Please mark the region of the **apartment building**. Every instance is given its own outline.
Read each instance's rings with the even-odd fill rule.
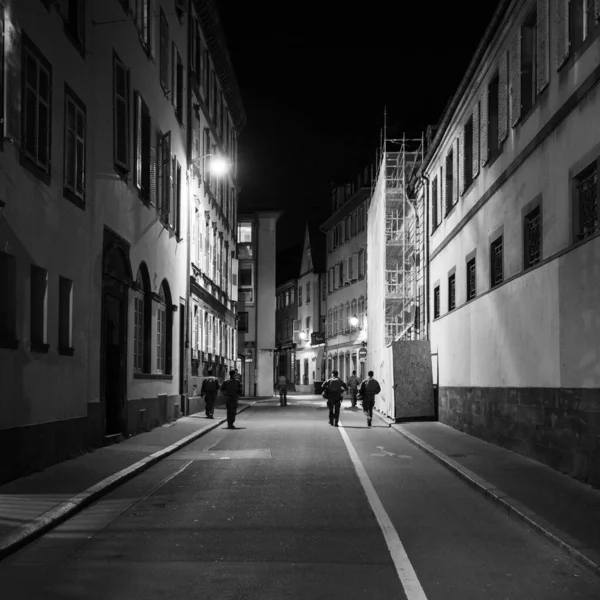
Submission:
[[[294,370],[296,391],[303,393],[313,393],[325,379],[325,360],[326,304],[325,247],[325,237],[317,228],[306,223],[302,256],[297,284],[297,320],[293,326],[294,343],[296,347],[295,365]]]
[[[359,377],[366,377],[365,356],[359,351],[367,345],[367,302],[366,271],[367,236],[367,211],[371,190],[369,173],[366,169],[357,182],[335,187],[332,193],[332,215],[320,226],[326,237],[327,300],[326,327],[326,378],[330,377],[332,370],[338,370],[340,378],[345,379],[355,370]]]
[[[288,390],[295,391],[297,378],[296,371],[296,343],[293,338],[298,338],[299,330],[297,295],[298,285],[298,278],[292,278],[278,284],[275,291],[276,305],[276,352],[274,362],[276,377],[283,375],[288,379]],[[294,328],[296,333],[294,336]]]
[[[430,218],[430,298],[432,351],[438,356],[440,420],[461,430],[519,452],[579,478],[598,484],[600,478],[598,403],[600,395],[598,293],[600,286],[600,187],[598,175],[600,159],[600,2],[587,0],[503,0],[500,4],[454,97],[447,108],[424,163]]]

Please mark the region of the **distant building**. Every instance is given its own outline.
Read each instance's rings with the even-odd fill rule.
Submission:
[[[276,225],[281,213],[276,211],[258,211],[260,212],[240,214],[238,224],[238,316],[238,366],[243,379],[244,395],[249,397],[264,396],[272,396],[275,376],[274,369],[274,355],[276,351],[276,301],[275,297],[276,265]]]
[[[507,1],[503,0],[498,7],[462,81],[446,112],[425,159],[426,195],[430,210],[430,282],[431,340],[439,371],[439,416],[442,421],[458,429],[519,452],[598,486],[600,482],[598,399],[600,395],[599,343],[600,335],[600,177],[600,8],[598,2]]]
[[[294,328],[294,342],[296,346],[296,354],[294,371],[295,375],[295,388],[297,392],[310,393],[315,392],[315,382],[322,382],[325,378],[325,363],[324,352],[326,337],[326,287],[325,264],[325,239],[323,233],[306,223],[302,257],[297,285],[297,322]]]
[[[295,392],[297,379],[296,368],[296,343],[294,339],[294,329],[298,335],[300,328],[298,318],[297,289],[298,280],[294,277],[277,286],[275,291],[276,307],[276,352],[274,366],[276,377],[283,375],[288,379],[288,389]]]
[[[367,220],[368,204],[371,192],[370,175],[366,169],[357,186],[353,183],[335,187],[332,193],[332,216],[322,224],[321,229],[326,235],[327,302],[326,325],[326,378],[330,378],[332,370],[338,370],[341,378],[346,379],[355,369],[359,377],[366,377],[365,359],[361,350],[367,343],[367,290],[366,286]]]

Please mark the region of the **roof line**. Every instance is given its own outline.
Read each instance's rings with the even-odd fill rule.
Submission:
[[[455,110],[466,89],[473,78],[478,67],[489,44],[498,30],[504,16],[513,0],[501,0],[472,58],[455,94],[447,104],[435,136],[423,160],[422,171],[427,167],[433,156],[439,146]]]

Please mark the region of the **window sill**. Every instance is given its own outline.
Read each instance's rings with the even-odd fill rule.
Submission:
[[[75,349],[72,347],[58,347],[58,353],[59,355],[68,356],[73,356],[74,354]]]
[[[172,381],[173,375],[169,374],[147,373],[134,372],[133,377],[134,379],[151,380],[157,380]]]
[[[19,340],[13,339],[15,340],[9,339],[0,339],[0,348],[5,349],[9,349],[14,350],[18,349],[19,345]]]
[[[47,354],[49,349],[49,344],[37,342],[31,342],[30,345],[30,352],[45,354]]]
[[[78,196],[71,190],[69,188],[63,187],[63,198],[64,198],[74,204],[78,209],[85,210],[85,199]]]
[[[31,173],[47,185],[50,186],[51,182],[50,171],[50,164],[49,166],[49,170],[45,171],[40,167],[33,162],[23,151],[21,151],[20,158],[20,164]]]

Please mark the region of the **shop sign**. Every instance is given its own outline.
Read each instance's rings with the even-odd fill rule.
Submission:
[[[325,333],[323,332],[315,332],[311,333],[311,345],[314,346],[322,344],[325,344]]]

